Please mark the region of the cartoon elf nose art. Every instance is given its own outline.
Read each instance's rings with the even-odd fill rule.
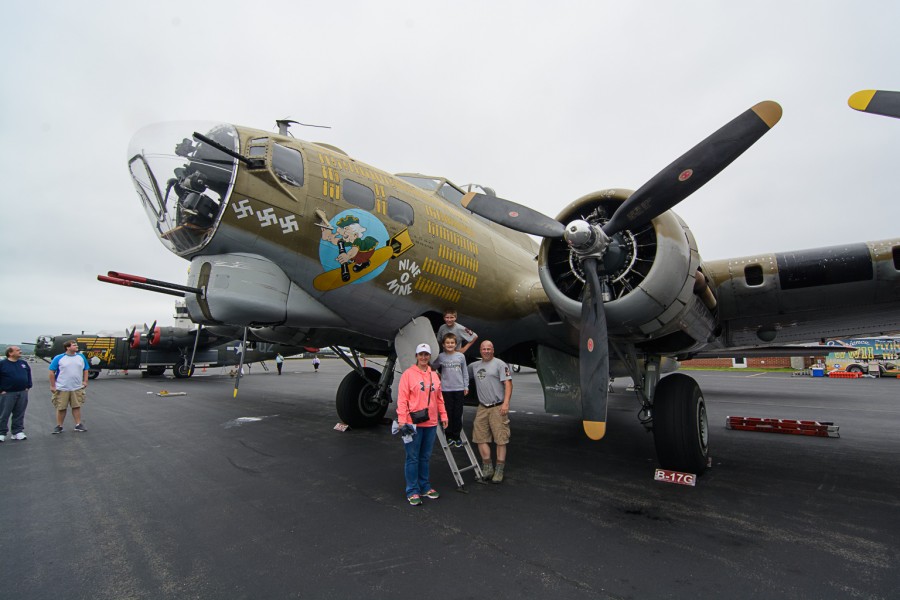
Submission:
[[[318,213],[323,222],[319,224],[322,238],[319,247],[319,258],[325,272],[317,276],[314,281],[314,288],[323,291],[329,291],[350,284],[365,282],[379,275],[386,268],[388,259],[407,250],[412,244],[405,230],[392,239],[381,221],[370,213],[355,208],[338,213],[331,222],[322,213]]]

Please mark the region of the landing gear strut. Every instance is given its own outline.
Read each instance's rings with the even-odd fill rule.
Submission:
[[[396,354],[392,353],[388,357],[384,369],[381,373],[370,367],[364,367],[360,364],[358,355],[355,350],[350,357],[339,348],[333,347],[340,358],[354,369],[344,377],[338,388],[336,396],[336,407],[340,420],[354,428],[371,427],[381,423],[391,401],[390,387],[393,379]]]
[[[634,347],[629,347],[627,357],[613,345],[614,351],[630,370],[642,403],[642,409],[639,415],[642,423],[653,431],[657,456],[660,466],[667,469],[701,475],[707,467],[709,454],[709,427],[705,402],[699,386],[694,379],[684,374],[676,373],[660,379],[660,356],[645,356],[643,367],[639,366]]]
[[[179,379],[184,378],[188,378],[193,375],[195,370],[194,365],[190,365],[186,359],[180,361],[175,365],[173,367],[173,373],[175,377]]]

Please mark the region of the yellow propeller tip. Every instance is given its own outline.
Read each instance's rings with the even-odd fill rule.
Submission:
[[[848,105],[852,108],[859,111],[865,111],[875,94],[877,90],[863,90],[852,94],[848,100]]]
[[[583,421],[584,430],[588,437],[593,440],[600,440],[605,436],[606,430],[606,422]]]
[[[782,107],[775,101],[768,100],[759,103],[752,107],[753,112],[757,114],[770,129],[781,120],[783,112]]]

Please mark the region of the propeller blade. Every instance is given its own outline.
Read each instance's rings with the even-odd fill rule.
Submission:
[[[155,320],[151,326],[148,331],[148,342],[151,346],[158,344],[160,340],[160,336],[157,330],[157,320]]]
[[[593,440],[603,439],[606,431],[609,373],[609,363],[606,319],[597,272],[597,259],[590,257],[583,261],[582,266],[588,282],[582,304],[579,363],[583,418],[583,427],[589,438]]]
[[[244,330],[239,362],[235,376],[235,386],[233,392],[233,398],[237,397],[239,385],[242,373],[242,369],[246,352],[248,331],[246,326]]]
[[[893,91],[871,90],[863,90],[853,94],[848,100],[849,106],[854,109],[863,112],[898,118],[900,118],[900,92]]]
[[[708,182],[756,142],[780,120],[782,113],[780,105],[772,101],[763,101],[752,107],[702,141],[657,174],[631,195],[617,210],[611,219],[602,228],[609,237],[622,230],[635,228],[648,222],[680,202]]]
[[[462,206],[474,213],[496,223],[517,231],[541,237],[555,238],[562,237],[566,227],[557,221],[525,206],[497,197],[469,191],[461,200]]]

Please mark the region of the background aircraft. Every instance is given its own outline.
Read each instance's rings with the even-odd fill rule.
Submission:
[[[35,356],[49,362],[54,356],[65,352],[64,343],[74,338],[78,343],[80,351],[86,355],[91,365],[90,379],[95,379],[103,369],[128,370],[140,370],[144,376],[161,376],[169,368],[176,378],[186,378],[192,376],[196,367],[213,367],[237,365],[241,360],[242,339],[218,336],[209,331],[177,325],[161,327],[154,322],[150,327],[144,326],[144,332],[138,331],[136,325],[122,337],[78,334],[43,335],[38,337],[35,346]],[[248,341],[243,358],[244,364],[274,359],[279,352],[286,357],[308,350],[304,348],[263,342]],[[181,317],[183,307],[177,307],[176,321]],[[193,365],[191,359],[197,339]]]
[[[501,359],[537,368],[549,412],[581,416],[587,435],[598,440],[606,431],[608,377],[631,376],[635,383],[639,419],[652,431],[661,466],[700,474],[708,464],[708,424],[703,394],[693,379],[680,373],[659,377],[677,367],[676,360],[704,355],[735,356],[833,337],[900,330],[900,240],[894,239],[704,262],[688,225],[670,209],[725,168],[780,120],[781,106],[769,101],[756,104],[688,151],[635,191],[611,187],[576,198],[553,219],[475,185],[464,189],[441,177],[409,173],[392,175],[357,160],[331,145],[305,142],[286,135],[221,123],[188,128],[184,123],[151,126],[136,134],[129,150],[129,168],[139,196],[158,238],[170,251],[192,262],[187,287],[113,272],[100,280],[183,296],[192,321],[208,327],[246,326],[254,339],[302,345],[343,346],[389,357],[382,373],[362,365],[355,356],[344,357],[353,368],[336,391],[339,417],[355,427],[379,423],[388,407],[394,370],[412,364],[412,348],[422,340],[435,344],[434,333],[444,307],[456,307],[462,322],[493,342]],[[559,176],[542,171],[539,153],[525,173],[534,178]]]

